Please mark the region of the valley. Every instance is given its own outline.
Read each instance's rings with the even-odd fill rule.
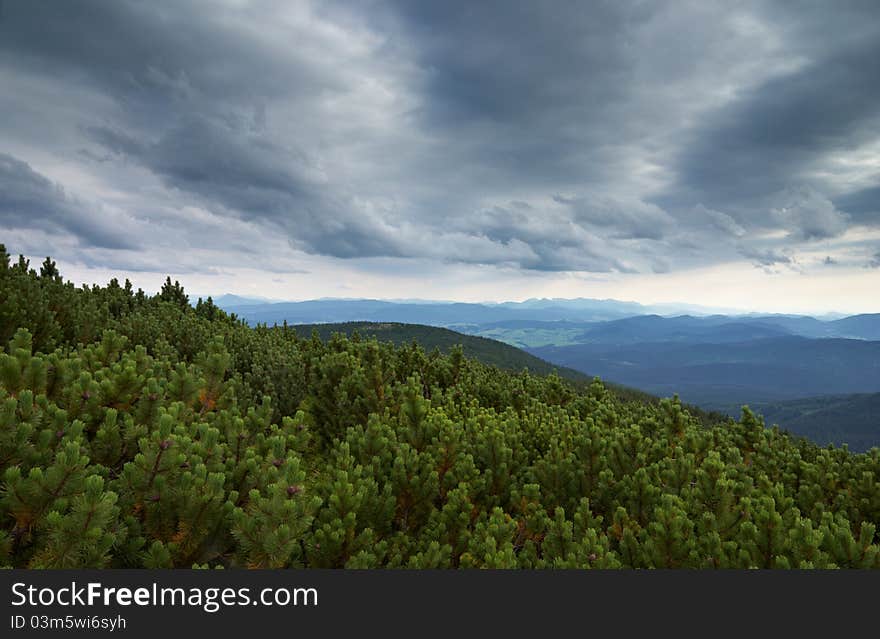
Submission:
[[[662,398],[677,394],[682,400],[705,411],[738,417],[744,404],[762,413],[768,425],[775,424],[821,443],[846,443],[860,451],[880,443],[880,414],[875,403],[863,399],[831,401],[828,397],[867,396],[880,392],[880,314],[866,314],[830,319],[799,315],[748,314],[660,314],[694,309],[669,305],[663,309],[612,300],[572,300],[533,300],[495,304],[358,300],[316,300],[304,302],[231,305],[226,308],[251,324],[284,322],[314,326],[326,335],[329,322],[343,322],[395,337],[407,323],[424,326],[405,330],[406,339],[426,340],[429,347],[442,335],[441,348],[459,340],[471,356],[493,352],[490,363],[518,362],[537,372],[547,372],[556,366],[563,376],[599,377],[612,384]],[[531,361],[487,345],[492,339],[533,355]],[[425,326],[455,331],[428,335]]]

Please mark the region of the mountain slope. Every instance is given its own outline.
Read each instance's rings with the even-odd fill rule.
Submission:
[[[535,319],[527,320],[508,320],[481,324],[468,332],[489,336],[514,344],[530,346],[581,343],[628,344],[644,342],[663,342],[667,341],[719,343],[736,342],[789,335],[813,338],[840,338],[866,340],[880,340],[880,314],[854,316],[832,321],[823,321],[811,317],[778,315],[760,316],[731,316],[723,315],[701,316],[684,315],[669,317],[657,315],[640,315],[604,321],[576,322]]]
[[[586,371],[608,380],[661,395],[677,392],[687,401],[712,409],[733,404],[780,401],[822,395],[867,392],[880,392],[880,342],[842,339],[815,339],[788,336],[724,344],[702,344],[667,342],[624,345],[593,344],[532,348],[529,352],[556,364]]]
[[[863,314],[844,318],[831,322],[838,335],[858,337],[862,339],[876,340],[880,340],[880,314]]]
[[[877,508],[876,458],[843,451],[820,451],[810,444],[758,426],[751,415],[707,429],[671,399],[658,404],[622,403],[599,384],[579,393],[548,377],[523,378],[465,358],[415,357],[409,349],[345,338],[331,342],[293,340],[290,330],[248,328],[203,308],[131,300],[144,325],[200,327],[179,337],[198,340],[194,359],[180,359],[193,344],[171,344],[160,334],[137,346],[109,329],[98,342],[59,349],[48,355],[33,351],[33,334],[21,327],[0,359],[0,392],[6,436],[0,444],[7,465],[0,509],[1,563],[6,568],[188,568],[195,564],[228,569],[370,569],[750,568],[833,567],[879,568],[878,549],[872,540]],[[86,375],[71,376],[49,386],[39,376],[18,371],[46,371],[50,365],[66,370],[92,370],[101,385]],[[771,554],[755,541],[756,522],[778,522]],[[812,530],[811,545],[804,546],[798,533]],[[21,513],[26,513],[32,532],[24,534]],[[816,505],[834,504],[834,518]]]
[[[554,365],[522,350],[498,341],[482,337],[462,334],[446,328],[400,323],[348,322],[344,323],[296,325],[292,327],[301,337],[309,337],[314,330],[324,342],[336,332],[349,336],[356,332],[365,337],[375,337],[380,341],[388,341],[398,345],[417,342],[427,351],[438,348],[445,353],[455,346],[461,344],[465,356],[474,358],[485,364],[512,371],[520,371],[526,368],[534,374],[545,375],[556,371],[561,377],[574,381],[584,382],[593,379],[585,373],[568,368]]]
[[[880,520],[879,456],[818,447],[761,425],[751,413],[707,427],[675,401],[623,402],[599,383],[582,390],[555,377],[516,375],[466,357],[448,356],[361,339],[303,340],[287,328],[251,328],[207,303],[192,306],[182,288],[168,280],[159,295],[147,296],[119,286],[81,288],[0,260],[0,334],[13,334],[0,355],[0,453],[5,486],[0,496],[0,567],[37,569],[210,567],[236,569],[325,568],[526,568],[880,568],[874,523]]]
[[[691,316],[682,316],[667,318],[656,315],[645,315],[596,324],[588,327],[580,337],[580,342],[614,344],[624,344],[665,341],[723,343],[782,336],[790,334],[786,329],[769,323],[718,316],[699,318]]]
[[[835,396],[823,396],[782,402],[753,404],[751,408],[764,416],[767,425],[776,424],[788,431],[808,438],[822,445],[831,443],[838,445],[845,443],[854,451],[863,451],[880,444],[880,393]],[[739,416],[741,408],[732,406],[725,409],[730,415]]]
[[[554,373],[574,384],[577,388],[585,388],[595,377],[588,371],[581,371],[551,363],[524,350],[496,340],[461,333],[445,328],[412,324],[394,323],[348,322],[349,323],[297,325],[291,327],[302,337],[309,337],[315,331],[323,342],[337,332],[350,337],[355,332],[364,337],[373,337],[382,342],[390,342],[398,345],[416,342],[428,351],[438,348],[445,354],[454,346],[461,345],[464,355],[487,365],[518,373],[526,368],[534,375],[546,375]],[[660,401],[660,397],[632,387],[603,379],[604,385],[621,400],[655,404]],[[683,404],[691,414],[707,426],[725,421],[725,414],[712,410],[706,410],[690,403]]]

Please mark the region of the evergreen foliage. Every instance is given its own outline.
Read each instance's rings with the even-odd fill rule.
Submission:
[[[22,258],[14,264],[0,246],[0,482],[0,567],[199,567],[616,568],[880,568],[880,449],[854,455],[845,448],[822,448],[768,428],[746,408],[741,418],[706,427],[674,398],[655,403],[626,400],[597,381],[581,389],[558,377],[507,372],[464,357],[458,348],[446,354],[413,343],[399,346],[357,336],[304,337],[287,327],[248,326],[206,300],[191,306],[183,288],[169,279],[157,296],[134,290],[129,282],[78,288],[64,281],[48,258],[38,273]]]

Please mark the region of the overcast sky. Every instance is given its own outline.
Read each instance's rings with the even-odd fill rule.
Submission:
[[[680,301],[767,311],[880,312],[880,3],[867,2],[484,2],[120,1],[0,0],[0,239],[12,253],[56,258],[65,275],[79,283],[125,277],[151,291],[170,273],[195,294],[235,293],[282,299],[353,297],[513,300],[531,297],[609,297],[647,302]]]

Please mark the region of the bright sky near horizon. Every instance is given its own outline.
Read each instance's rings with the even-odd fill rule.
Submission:
[[[12,254],[55,257],[66,277],[80,283],[127,277],[145,290],[157,290],[168,273],[195,294],[231,293],[280,299],[332,297],[410,298],[497,301],[544,297],[612,298],[646,303],[681,302],[755,312],[880,312],[880,30],[880,6],[875,2],[613,2],[565,3],[226,0],[133,2],[6,0],[0,11],[0,239]]]

